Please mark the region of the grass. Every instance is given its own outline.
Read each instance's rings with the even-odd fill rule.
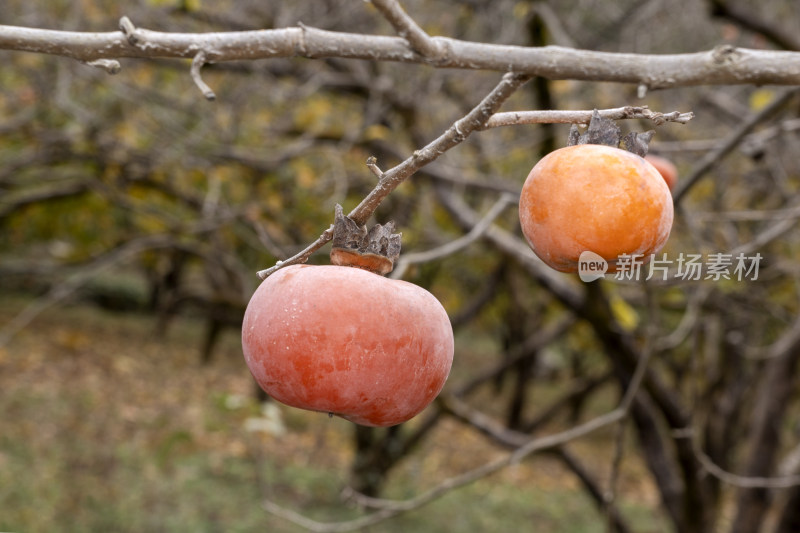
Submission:
[[[352,426],[343,420],[280,406],[265,414],[253,396],[252,381],[241,357],[237,331],[227,333],[211,366],[199,364],[202,323],[179,319],[162,339],[156,336],[153,318],[135,314],[108,314],[91,307],[75,306],[48,310],[0,351],[0,532],[250,532],[293,533],[301,529],[266,512],[260,504],[267,498],[319,520],[347,520],[361,512],[341,500],[352,458]],[[465,532],[487,530],[592,533],[605,531],[602,517],[574,479],[553,460],[542,455],[447,495],[420,509],[374,526],[370,531]],[[480,436],[448,419],[396,469],[387,490],[387,497],[406,498],[503,453]],[[623,509],[627,518],[641,531],[665,531],[652,493],[638,468],[623,476]],[[0,323],[4,323],[28,302],[21,298],[5,297],[0,302]],[[590,440],[575,444],[588,457],[598,453]]]

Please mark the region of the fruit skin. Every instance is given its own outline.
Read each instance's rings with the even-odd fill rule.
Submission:
[[[642,254],[644,261],[663,247],[669,237],[674,215],[671,193],[664,180],[655,168],[641,157],[621,149],[603,145],[583,144],[557,149],[538,162],[531,171],[522,188],[519,209],[521,227],[527,241],[537,255],[552,268],[564,272],[577,272],[580,253],[589,250],[601,256],[609,263],[608,272],[616,272],[618,255]]]
[[[669,189],[673,190],[678,179],[678,174],[677,167],[669,160],[663,157],[652,154],[646,154],[645,159],[657,169],[667,184]]]
[[[408,420],[423,410],[441,391],[451,369],[454,347],[452,328],[446,312],[437,299],[426,290],[405,281],[389,279],[361,269],[342,266],[292,265],[279,270],[264,281],[252,296],[244,316],[242,338],[245,360],[256,381],[273,398],[289,406],[334,414],[358,424],[369,426],[392,426]]]

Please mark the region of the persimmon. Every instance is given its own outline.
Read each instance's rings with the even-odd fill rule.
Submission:
[[[368,426],[392,426],[408,420],[423,410],[441,391],[451,369],[454,347],[452,328],[447,314],[440,302],[428,291],[409,282],[389,279],[371,271],[377,256],[384,256],[386,244],[392,240],[379,233],[368,236],[345,237],[352,246],[337,246],[335,235],[333,255],[341,263],[348,262],[348,266],[330,265],[293,265],[280,269],[265,280],[253,294],[245,313],[242,331],[243,350],[246,362],[257,383],[273,398],[290,406],[337,415],[355,423]],[[379,261],[378,272],[386,272],[386,265]],[[337,208],[337,229],[341,213]]]
[[[677,167],[669,159],[653,154],[646,154],[645,159],[657,169],[667,184],[668,188],[672,190],[677,182],[678,178],[678,174]]]
[[[577,272],[580,254],[585,251],[595,252],[609,263],[608,272],[616,271],[618,256],[641,254],[644,260],[662,248],[669,236],[673,220],[672,197],[666,183],[654,166],[638,155],[619,148],[597,144],[578,144],[556,150],[547,155],[534,166],[523,185],[519,207],[520,222],[524,236],[536,254],[549,266],[563,272]]]

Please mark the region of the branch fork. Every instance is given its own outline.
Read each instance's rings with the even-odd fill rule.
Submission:
[[[138,33],[136,28],[130,19],[126,16],[122,16],[119,22],[119,28],[122,32],[131,46],[138,47],[141,42],[141,38]]]
[[[424,58],[426,62],[435,65],[439,64],[445,61],[448,55],[448,47],[444,42],[429,35],[410,17],[396,0],[371,0],[371,2],[389,22],[403,39],[407,41],[412,50]]]

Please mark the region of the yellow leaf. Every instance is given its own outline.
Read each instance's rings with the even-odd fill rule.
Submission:
[[[774,98],[774,91],[767,89],[757,89],[751,94],[749,103],[751,110],[756,111],[760,110],[767,106]]]
[[[385,140],[390,138],[391,132],[386,126],[379,124],[373,124],[366,128],[364,132],[364,139],[368,141],[379,140]]]
[[[623,329],[627,331],[632,331],[638,326],[640,318],[636,310],[632,307],[622,298],[617,295],[612,295],[610,299],[610,305],[613,316]]]

